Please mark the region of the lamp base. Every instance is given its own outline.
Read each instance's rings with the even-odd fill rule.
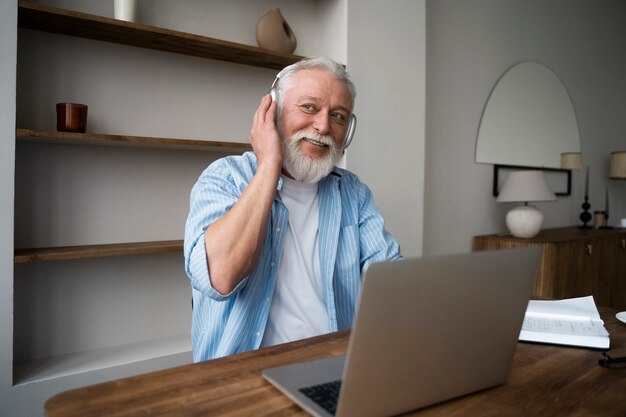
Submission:
[[[543,222],[544,216],[537,208],[531,205],[522,205],[513,208],[506,214],[506,223],[509,230],[514,237],[523,238],[531,238],[537,235],[541,229]]]

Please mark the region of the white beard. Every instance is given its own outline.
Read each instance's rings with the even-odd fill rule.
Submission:
[[[330,173],[335,165],[341,157],[342,153],[330,135],[322,135],[314,131],[308,130],[301,130],[282,141],[283,146],[284,158],[283,167],[295,180],[310,183],[316,183]],[[300,152],[299,146],[300,141],[306,139],[304,138],[320,142],[328,146],[328,151],[326,155],[320,159],[313,160]]]

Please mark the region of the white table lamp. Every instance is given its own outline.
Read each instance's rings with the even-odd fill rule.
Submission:
[[[557,198],[547,182],[543,173],[541,170],[530,170],[526,171],[515,171],[510,174],[503,186],[496,201],[499,202],[523,202],[524,204],[513,208],[506,214],[506,223],[512,235],[519,238],[530,238],[536,236],[542,228],[544,215],[535,207],[528,204],[529,202],[546,201],[556,201]]]

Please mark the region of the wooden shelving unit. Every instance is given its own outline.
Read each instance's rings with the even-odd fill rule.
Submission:
[[[161,28],[51,7],[26,1],[18,1],[18,28],[71,36],[252,66],[279,70],[304,58],[298,55],[284,54],[247,45]],[[111,346],[103,345],[92,350],[78,352],[70,351],[41,358],[35,356],[15,362],[13,380],[14,385],[25,385],[58,379],[76,381],[83,374],[93,372],[99,377],[109,377],[111,372],[125,372],[138,373],[188,363],[191,359],[189,334],[174,336],[163,334],[159,339]],[[136,147],[147,149],[175,149],[191,151],[238,154],[252,149],[248,143],[90,133],[71,133],[20,128],[16,130],[16,144],[53,144],[93,146]],[[14,260],[21,270],[38,270],[37,263],[61,260],[75,260],[111,257],[182,252],[183,240],[164,241],[103,244],[94,245],[20,249],[14,251]],[[47,264],[45,268],[55,269],[54,265]]]
[[[79,133],[33,130],[29,129],[16,129],[16,137],[18,142],[51,143],[78,145],[125,146],[188,150],[202,150],[215,152],[232,153],[237,153],[251,150],[251,146],[245,143],[227,142],[169,138],[136,136],[99,134],[91,133]]]
[[[296,55],[285,54],[247,45],[192,34],[99,16],[61,9],[21,0],[18,5],[18,27],[133,46],[237,63],[273,69],[281,69],[304,58]]]
[[[183,244],[183,240],[170,240],[166,241],[142,242],[111,244],[107,244],[76,246],[23,249],[15,249],[14,263],[28,263],[61,260],[72,260],[105,257],[139,255],[175,252],[182,252]]]
[[[142,147],[187,150],[195,150],[228,153],[240,153],[251,149],[250,144],[240,143],[152,137],[110,135],[87,133],[78,133],[17,129],[16,136],[18,142],[35,143],[50,143],[57,144]],[[90,245],[41,248],[15,249],[14,263],[28,263],[61,260],[70,260],[117,256],[124,256],[178,252],[182,252],[183,240],[169,240],[167,241],[123,243],[117,244]]]

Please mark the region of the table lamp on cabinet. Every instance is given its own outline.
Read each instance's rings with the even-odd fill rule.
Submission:
[[[582,165],[582,156],[580,152],[565,152],[560,154],[560,169],[571,170],[579,170]]]
[[[524,203],[509,210],[506,216],[506,223],[509,230],[513,236],[520,238],[531,238],[537,235],[541,229],[544,217],[541,211],[534,206],[528,204],[529,202],[550,201],[556,201],[556,197],[546,180],[542,170],[529,170],[527,171],[516,171],[511,173],[505,182],[497,198],[496,202],[511,202]]]
[[[626,151],[615,151],[611,152],[610,161],[610,173],[609,175],[611,179],[619,179],[623,180],[626,179]]]

